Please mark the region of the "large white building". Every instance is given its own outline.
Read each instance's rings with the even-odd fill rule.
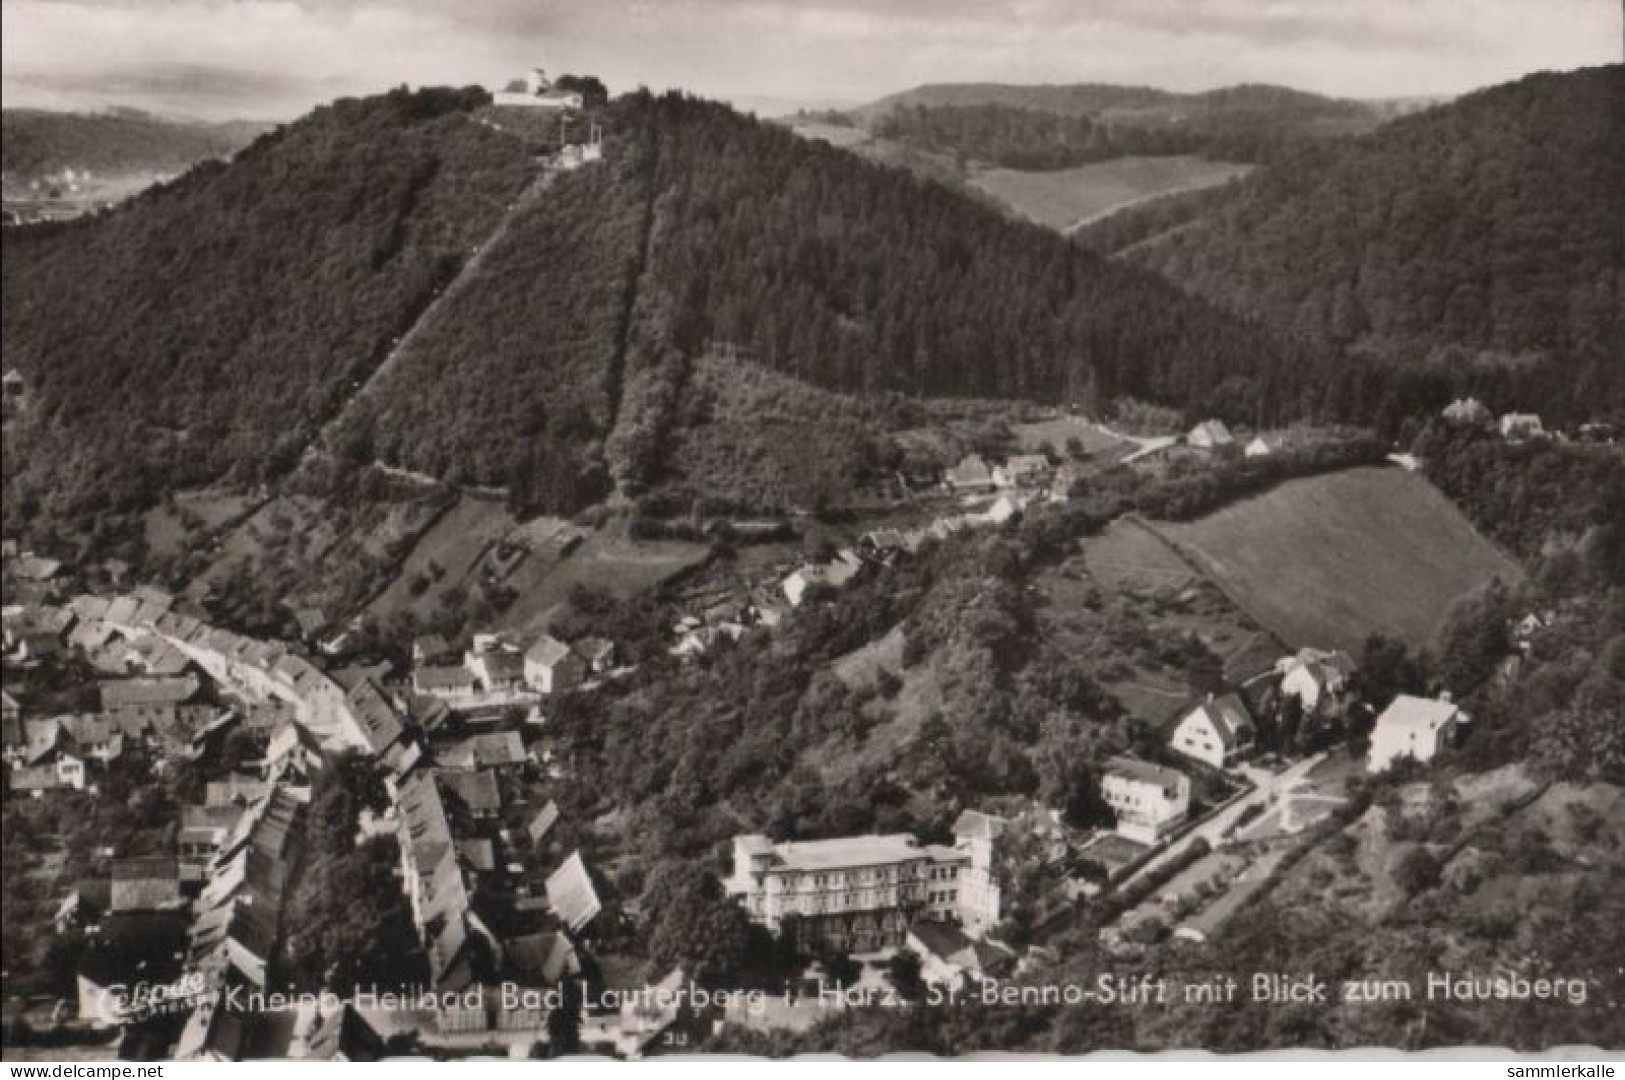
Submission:
[[[1367,764],[1368,772],[1382,772],[1402,758],[1409,757],[1426,763],[1448,744],[1458,726],[1468,719],[1453,701],[1399,695],[1377,719],[1372,735]]]
[[[585,102],[580,92],[557,89],[541,68],[535,68],[525,76],[523,89],[506,89],[493,95],[493,104],[501,106],[538,108],[560,110],[580,110]]]
[[[1101,786],[1102,796],[1117,816],[1117,832],[1127,839],[1146,844],[1155,844],[1187,817],[1191,790],[1189,778],[1177,770],[1127,757],[1113,757],[1106,765]]]
[[[909,834],[870,835],[775,844],[757,833],[734,838],[734,875],[724,884],[729,895],[739,899],[751,919],[775,932],[793,932],[802,942],[819,941],[848,952],[863,952],[904,943],[910,925],[921,918],[956,924],[972,937],[980,937],[997,924],[1000,916],[1000,891],[993,867],[994,848],[1006,822],[999,818],[968,810],[955,822],[953,846],[921,845]]]

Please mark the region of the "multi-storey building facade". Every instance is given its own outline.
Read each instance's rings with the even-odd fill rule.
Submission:
[[[922,918],[961,925],[971,936],[981,936],[998,922],[1000,892],[993,865],[994,847],[1005,823],[1000,819],[968,810],[956,823],[954,845],[922,845],[908,834],[871,835],[775,844],[762,835],[739,836],[734,841],[734,873],[726,884],[729,894],[738,898],[752,919],[774,931],[794,933],[800,940],[821,942],[848,952],[862,952],[903,943],[911,923]]]

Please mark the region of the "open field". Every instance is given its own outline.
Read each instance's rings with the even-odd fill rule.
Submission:
[[[996,168],[978,172],[971,178],[972,185],[1028,220],[1065,232],[1138,202],[1168,194],[1211,187],[1246,175],[1253,167],[1243,164],[1216,162],[1184,155],[1164,157],[1126,157],[1065,170],[1029,171]]]
[[[624,599],[649,589],[706,558],[708,545],[681,541],[630,540],[616,524],[590,534],[570,552],[536,560],[527,572],[524,566],[510,583],[519,594],[498,619],[499,628],[529,632],[543,629],[553,613],[565,603],[572,588],[578,585]]]
[[[1189,524],[1156,523],[1154,529],[1253,618],[1292,647],[1336,647],[1358,652],[1368,634],[1381,633],[1418,648],[1432,641],[1452,602],[1498,577],[1509,584],[1522,578],[1521,568],[1482,537],[1450,502],[1420,476],[1395,469],[1363,468],[1289,482]]]
[[[1074,440],[1089,457],[1114,462],[1136,448],[1134,443],[1116,437],[1099,426],[1080,417],[1064,415],[1052,419],[1011,425],[1011,431],[1021,452],[1038,452],[1050,447],[1064,455],[1069,441]]]
[[[386,618],[410,609],[423,617],[429,616],[446,593],[472,584],[474,570],[486,549],[513,528],[514,522],[501,502],[464,496],[426,531],[402,564],[394,580],[369,606],[369,612],[381,618]]]

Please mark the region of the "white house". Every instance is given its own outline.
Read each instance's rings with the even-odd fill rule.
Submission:
[[[990,490],[996,486],[994,475],[983,458],[975,454],[969,454],[945,475],[944,481],[949,488],[957,492],[977,492]]]
[[[1267,456],[1275,452],[1279,447],[1279,440],[1273,440],[1267,439],[1263,436],[1255,436],[1246,446],[1244,450],[1244,456],[1248,458]]]
[[[1293,656],[1281,658],[1274,669],[1281,676],[1280,689],[1283,696],[1297,696],[1306,713],[1313,713],[1339,696],[1346,690],[1355,668],[1353,659],[1341,651],[1328,652],[1306,647]]]
[[[1117,816],[1117,832],[1127,839],[1146,844],[1154,844],[1186,818],[1189,809],[1190,779],[1176,770],[1131,758],[1118,756],[1107,762],[1101,785],[1102,796]]]
[[[1215,449],[1233,445],[1235,440],[1227,426],[1221,420],[1211,419],[1198,424],[1188,433],[1186,441],[1189,446],[1201,449]]]
[[[1256,730],[1244,705],[1234,693],[1216,697],[1210,694],[1205,700],[1196,704],[1182,716],[1170,733],[1169,744],[1176,752],[1218,768],[1223,768],[1240,759],[1254,745]]]
[[[1372,735],[1367,764],[1369,772],[1383,772],[1401,758],[1410,757],[1425,763],[1448,745],[1455,731],[1467,719],[1455,702],[1400,694],[1377,719]]]

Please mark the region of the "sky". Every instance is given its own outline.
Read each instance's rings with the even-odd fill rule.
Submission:
[[[598,75],[614,90],[679,87],[766,114],[862,102],[930,81],[1109,82],[1197,90],[1243,82],[1269,82],[1346,97],[1446,96],[1538,71],[1620,62],[1622,0],[572,0],[0,0],[0,90],[6,106],[84,109],[124,106],[205,118],[285,119],[336,96],[377,92],[400,83],[498,86],[532,67]]]

